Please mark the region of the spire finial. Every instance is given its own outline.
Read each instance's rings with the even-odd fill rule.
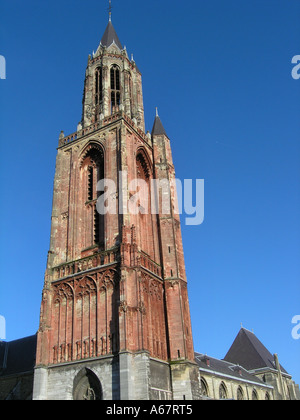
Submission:
[[[109,0],[109,9],[108,7],[109,15],[109,22],[111,22],[112,18],[112,7],[111,0]]]
[[[158,107],[156,107],[156,117],[158,117],[159,116],[158,111]]]

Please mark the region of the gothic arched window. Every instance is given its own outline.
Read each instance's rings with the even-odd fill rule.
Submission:
[[[240,385],[237,391],[237,400],[244,400],[244,396],[242,388],[241,389]]]
[[[95,72],[95,121],[99,120],[98,119],[98,115],[99,115],[103,98],[103,84],[102,67],[98,67]]]
[[[99,67],[96,69],[95,76],[95,104],[96,106],[100,104],[101,103],[103,98],[102,95],[103,95],[102,90],[103,86],[102,85],[102,69],[103,68]]]
[[[86,219],[85,224],[91,224],[91,229],[86,230],[93,233],[93,237],[86,238],[86,246],[90,247],[94,245],[104,246],[104,216],[99,214],[97,210],[97,201],[101,193],[97,192],[97,183],[104,178],[104,155],[102,149],[96,145],[90,145],[87,149],[82,159],[81,166],[83,173],[83,183],[85,184],[83,190],[83,197],[85,208]]]
[[[149,164],[148,158],[144,151],[140,150],[137,154],[136,159],[136,171],[137,179],[139,182],[138,188],[139,190],[139,198],[138,202],[139,214],[139,227],[140,245],[143,251],[154,258],[153,228],[151,210],[151,193],[150,184],[151,172]]]
[[[114,64],[111,68],[110,73],[110,78],[111,98],[111,112],[113,113],[117,111],[121,102],[120,78],[120,72],[119,68],[115,65]]]
[[[219,391],[219,399],[227,399],[227,392],[225,384],[223,382],[220,384]]]
[[[202,397],[208,397],[209,393],[208,395],[208,387],[206,381],[202,378],[201,377],[201,382],[200,384],[201,388],[200,392]]]
[[[253,389],[252,394],[252,400],[258,400],[258,395],[255,389]]]

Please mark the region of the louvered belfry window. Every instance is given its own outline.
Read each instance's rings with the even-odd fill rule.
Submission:
[[[102,94],[103,89],[102,75],[102,68],[100,67],[96,69],[95,76],[95,104],[96,106],[100,104],[101,103],[103,98],[102,99],[103,92]]]
[[[119,108],[121,95],[120,88],[120,73],[119,68],[115,65],[111,68],[110,72],[111,86],[111,111],[112,113],[117,112]]]

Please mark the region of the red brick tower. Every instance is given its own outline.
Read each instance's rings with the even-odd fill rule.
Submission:
[[[84,88],[82,121],[78,125],[76,133],[68,136],[60,134],[55,176],[50,247],[42,299],[34,388],[34,399],[198,399],[199,384],[198,370],[195,364],[179,214],[175,213],[176,201],[175,175],[169,139],[157,114],[151,134],[145,132],[141,74],[133,60],[128,58],[110,20],[96,53],[88,59]],[[151,188],[153,180],[161,181],[158,212],[151,212]],[[162,198],[168,191],[163,188],[166,182],[172,185],[168,199],[170,211],[163,211]],[[108,211],[99,213],[101,199]]]

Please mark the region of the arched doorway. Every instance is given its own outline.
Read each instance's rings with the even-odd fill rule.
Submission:
[[[84,368],[79,372],[74,381],[73,392],[73,400],[77,400],[81,401],[85,400],[89,401],[98,400],[102,400],[102,389],[101,384],[98,378],[90,369]]]

